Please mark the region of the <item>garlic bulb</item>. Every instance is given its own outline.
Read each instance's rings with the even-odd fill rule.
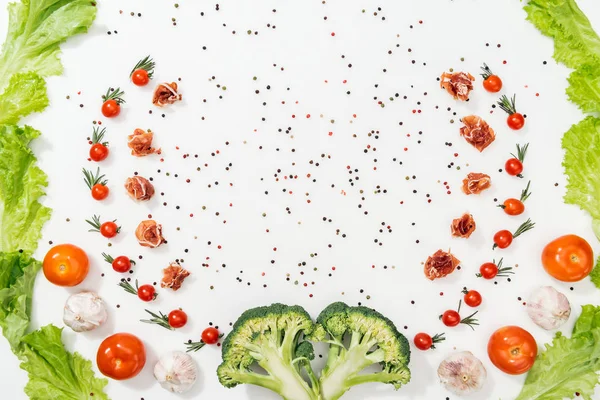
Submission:
[[[487,377],[487,372],[481,361],[468,351],[465,351],[453,354],[441,362],[438,369],[438,375],[441,382],[447,390],[457,395],[465,395],[473,393],[481,389]]]
[[[63,322],[75,332],[91,331],[104,323],[107,318],[107,313],[105,303],[95,292],[88,291],[84,291],[76,294],[71,295],[67,300],[64,307]]]
[[[197,378],[197,368],[195,363],[191,357],[187,354],[179,351],[173,351],[162,356],[154,367],[154,376],[164,389],[176,393],[182,393],[188,391],[193,385]]]
[[[569,318],[571,311],[571,306],[566,296],[562,293],[550,286],[545,286],[537,289],[533,292],[527,304],[527,313],[534,323],[546,330],[551,330],[556,329],[565,323]]]

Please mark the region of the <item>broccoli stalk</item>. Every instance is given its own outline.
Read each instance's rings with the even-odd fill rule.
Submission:
[[[307,342],[298,343],[301,336],[310,333],[315,325],[305,310],[297,306],[289,307],[278,303],[267,307],[260,307],[246,311],[238,320],[223,344],[223,362],[219,367],[217,372],[220,382],[227,387],[233,387],[241,383],[258,385],[278,393],[286,400],[316,400],[320,389],[317,383],[312,387],[304,380],[300,373],[300,368],[311,372],[309,355],[314,357],[311,344]],[[268,373],[264,374],[253,371],[250,366],[255,362]]]
[[[370,382],[377,382],[391,384],[397,389],[410,380],[410,373],[407,367],[410,355],[408,342],[404,336],[399,333],[391,321],[373,310],[363,307],[349,307],[343,303],[334,303],[325,309],[317,319],[318,324],[312,338],[329,343],[330,347],[327,363],[320,377],[321,388],[324,399],[329,400],[336,400],[353,386]],[[380,372],[365,374],[360,374],[364,369],[374,364],[379,364],[383,367]],[[342,341],[347,333],[350,337],[350,342],[347,348]]]

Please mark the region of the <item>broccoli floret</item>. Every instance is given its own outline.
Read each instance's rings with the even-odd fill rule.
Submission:
[[[397,389],[410,380],[410,372],[408,366],[410,359],[410,348],[407,339],[399,332],[391,321],[376,311],[365,307],[350,307],[342,303],[334,303],[325,309],[317,319],[317,326],[314,330],[313,339],[329,343],[330,346],[327,363],[321,374],[320,381],[323,398],[327,400],[336,400],[353,386],[364,383],[377,382],[391,384]],[[380,364],[382,368],[380,372],[360,374],[364,369],[373,364]],[[346,335],[350,345],[344,345],[344,339]]]
[[[303,341],[303,337],[313,332],[314,324],[310,316],[302,307],[275,304],[248,310],[241,315],[224,341],[222,353],[223,361],[216,372],[222,385],[230,388],[240,384],[252,384],[264,387],[277,393],[287,400],[313,400],[320,399],[320,388],[309,361],[314,358],[314,350],[310,342]],[[261,373],[251,370],[254,362],[267,372]],[[311,384],[307,383],[301,375],[303,369],[309,377]]]

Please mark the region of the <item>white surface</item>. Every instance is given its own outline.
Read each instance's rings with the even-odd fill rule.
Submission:
[[[518,297],[526,298],[534,287],[550,283],[569,297],[575,311],[564,332],[568,332],[583,303],[600,304],[600,293],[588,280],[572,285],[556,282],[544,273],[539,261],[541,249],[550,240],[567,232],[582,235],[598,250],[588,215],[562,203],[565,181],[562,175],[560,141],[563,132],[583,117],[564,95],[568,70],[552,60],[552,43],[527,22],[520,1],[431,1],[243,2],[221,1],[218,13],[213,2],[160,2],[100,1],[98,19],[88,35],[78,37],[63,47],[64,76],[48,79],[51,108],[27,121],[44,133],[34,147],[51,182],[45,204],[55,209],[36,256],[43,258],[49,243],[72,242],[86,249],[92,260],[91,273],[79,289],[64,289],[50,285],[41,273],[36,284],[33,327],[62,323],[62,307],[68,295],[82,289],[95,289],[109,304],[109,323],[93,333],[76,334],[66,329],[62,336],[68,347],[93,360],[102,338],[121,330],[136,334],[147,344],[148,362],[140,376],[128,382],[110,382],[106,392],[115,400],[176,398],[154,382],[151,370],[160,353],[180,349],[188,338],[197,339],[210,320],[226,331],[245,308],[275,302],[303,305],[315,318],[325,305],[338,300],[370,306],[390,317],[410,341],[418,331],[445,332],[449,339],[432,352],[412,351],[412,382],[397,392],[380,384],[355,388],[343,399],[455,399],[437,382],[436,367],[453,350],[470,350],[485,363],[489,377],[484,390],[471,399],[511,399],[519,392],[524,376],[507,376],[493,367],[486,356],[487,337],[501,325],[516,324],[528,329],[542,346],[553,336],[531,323]],[[127,102],[119,119],[105,121],[112,155],[100,165],[110,181],[111,197],[101,204],[92,200],[81,178],[81,167],[96,168],[86,160],[93,120],[100,119],[100,95],[111,85],[125,89]],[[143,283],[161,280],[161,269],[178,257],[193,274],[177,294],[161,289],[158,302],[147,305],[116,287],[120,277],[100,257],[102,251],[142,257],[133,275]],[[219,385],[214,372],[220,361],[219,347],[208,347],[193,355],[202,370],[196,389],[181,398],[274,399],[278,397],[260,388],[242,386],[228,391]],[[182,103],[161,111],[150,104],[152,88],[138,89],[126,80],[132,65],[148,53],[157,60],[156,81],[181,79]],[[496,208],[492,198],[516,197],[526,182],[498,172],[516,143],[531,142],[524,173],[533,181],[525,215],[511,219]],[[502,112],[488,113],[497,96],[484,92],[478,72],[483,61],[504,79],[504,94],[517,93],[518,107],[528,115],[526,127],[519,133],[507,129]],[[478,289],[485,297],[479,313],[481,325],[473,332],[468,327],[444,328],[437,316],[458,303],[462,286]],[[472,113],[482,115],[497,132],[496,142],[481,155],[458,136],[459,117]],[[476,88],[469,103],[457,103],[438,87],[437,77],[451,67],[477,74]],[[0,344],[2,398],[22,400],[26,377],[3,339]],[[463,269],[433,283],[424,278],[421,263],[438,248],[450,248],[462,261]],[[140,323],[145,307],[165,312],[181,306],[191,318],[187,326],[175,333]],[[152,129],[165,161],[153,156],[140,159],[129,156],[125,137],[138,127]],[[149,213],[163,225],[168,244],[154,251],[139,247],[132,232]],[[154,180],[158,195],[148,204],[135,204],[123,193],[122,182],[135,171]],[[473,276],[482,262],[503,256],[507,265],[520,264],[511,283],[480,281]],[[95,213],[118,220],[124,230],[109,249],[106,239],[88,232],[84,219]],[[503,228],[514,229],[529,216],[538,224],[504,252],[491,250],[493,232]],[[461,180],[470,170],[490,173],[494,187],[480,196],[464,196],[460,191]],[[449,221],[467,211],[475,216],[478,231],[468,240],[450,238]],[[581,7],[600,30],[600,7],[596,1],[580,0]],[[378,233],[383,220],[394,232]],[[379,140],[366,136],[370,130],[380,130]],[[347,179],[358,175],[361,179],[352,187]],[[439,181],[451,184],[450,197]],[[346,166],[361,170],[349,176]],[[373,96],[385,102],[386,108],[379,107]],[[387,193],[373,194],[379,184]],[[129,16],[130,11],[143,13],[141,18]],[[451,161],[462,170],[446,168]],[[376,151],[362,152],[369,143]],[[283,179],[293,173],[298,179]]]

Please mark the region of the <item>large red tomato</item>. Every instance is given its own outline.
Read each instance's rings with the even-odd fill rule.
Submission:
[[[116,380],[123,380],[135,377],[144,367],[146,360],[145,348],[141,340],[132,334],[126,333],[118,333],[106,338],[101,344],[98,350],[96,359],[98,367],[101,373]]]
[[[493,364],[502,371],[508,374],[516,375],[525,373],[533,366],[538,350],[536,342],[532,335],[527,331],[517,326],[505,326],[494,332],[490,338],[488,344],[488,355]]]
[[[542,263],[547,273],[558,280],[568,282],[573,282],[581,280],[590,274],[593,268],[594,261],[592,248],[586,240],[576,235],[570,234],[558,238],[547,244],[542,253]]]

